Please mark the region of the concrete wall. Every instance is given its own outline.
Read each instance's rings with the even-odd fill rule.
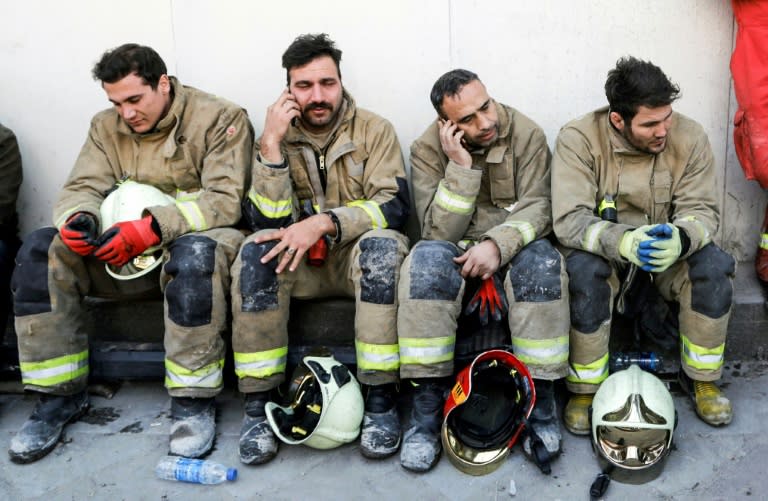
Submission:
[[[734,24],[729,2],[710,0],[596,0],[579,2],[568,0],[394,0],[375,2],[345,0],[272,2],[239,0],[134,0],[126,3],[97,0],[28,0],[3,10],[0,27],[0,121],[15,130],[20,141],[26,177],[20,200],[23,233],[50,223],[50,208],[82,145],[92,114],[109,105],[103,92],[90,76],[90,68],[104,50],[131,40],[153,46],[166,60],[170,72],[186,83],[223,96],[246,107],[258,133],[262,130],[265,108],[276,99],[285,82],[279,56],[296,35],[306,32],[328,32],[344,52],[342,67],[344,84],[361,105],[379,113],[394,123],[406,155],[411,142],[434,117],[427,95],[435,78],[453,67],[465,67],[478,72],[493,96],[523,111],[542,125],[552,145],[562,123],[604,104],[602,89],[605,76],[618,57],[627,54],[654,61],[681,87],[684,97],[674,106],[703,124],[711,140],[718,167],[718,180],[725,213],[721,231],[724,245],[741,259],[753,257],[765,196],[754,184],[746,182],[733,154],[729,126],[734,109],[728,65],[732,47]]]

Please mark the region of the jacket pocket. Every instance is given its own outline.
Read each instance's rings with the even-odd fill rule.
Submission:
[[[355,200],[365,198],[364,183],[364,176],[365,164],[368,156],[364,151],[356,150],[348,154],[343,156],[343,163],[344,179],[343,183],[346,193],[340,193],[342,199]]]
[[[513,153],[506,153],[499,163],[494,163],[488,162],[488,171],[490,186],[491,197],[493,204],[497,207],[503,208],[508,206],[516,201],[515,170],[515,159]]]
[[[179,191],[195,191],[201,189],[200,171],[201,167],[195,160],[194,156],[190,150],[185,144],[177,148],[176,152],[169,162],[171,176],[174,184]]]
[[[653,192],[654,200],[654,212],[653,217],[654,221],[662,222],[666,222],[669,217],[671,198],[671,188],[672,182],[670,172],[666,170],[655,172],[654,179],[654,188]]]

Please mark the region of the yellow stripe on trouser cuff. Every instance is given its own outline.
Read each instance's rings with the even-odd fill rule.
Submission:
[[[260,378],[265,378],[277,374],[285,372],[286,366],[288,347],[282,347],[273,350],[251,353],[234,353],[235,370],[236,374],[239,378],[249,377]]]
[[[165,359],[166,377],[165,382],[166,388],[217,388],[223,385],[222,370],[224,363],[223,359],[196,370],[189,370],[175,363],[168,359]]]
[[[203,215],[197,202],[193,201],[177,201],[176,205],[193,231],[203,231],[208,229]]]
[[[599,384],[608,377],[608,365],[609,355],[607,352],[604,356],[589,364],[584,365],[572,363],[569,367],[569,373],[567,377],[567,381],[572,383]]]
[[[768,233],[762,233],[761,236],[760,246],[763,250],[764,249],[768,250]]]
[[[70,382],[87,375],[89,370],[88,361],[89,352],[86,350],[76,354],[63,356],[39,362],[21,362],[20,366],[23,384],[28,384],[46,387],[50,387]]]
[[[252,186],[249,192],[249,199],[264,216],[272,219],[283,218],[291,215],[291,207],[292,209],[291,199],[277,200],[272,200],[258,194]],[[315,209],[317,213],[319,209]]]
[[[445,188],[443,184],[440,183],[434,198],[436,204],[449,212],[450,212],[462,215],[467,215],[474,212],[476,197],[466,197],[456,194]]]
[[[722,367],[724,360],[724,351],[725,345],[724,343],[714,348],[706,348],[693,344],[686,336],[681,334],[681,345],[682,357],[685,364],[693,368],[703,370],[718,370]]]
[[[373,229],[383,229],[388,227],[388,224],[378,204],[374,202],[366,200],[355,200],[346,205],[350,207],[358,207],[364,210],[371,220]]]
[[[550,339],[540,340],[516,338],[512,338],[512,343],[514,354],[524,363],[530,365],[553,365],[567,362],[569,353],[569,336],[568,335]]]
[[[521,221],[511,221],[502,224],[502,226],[510,227],[518,230],[521,234],[523,238],[523,245],[526,245],[535,239],[535,231],[533,227],[529,222]]]
[[[360,341],[355,341],[358,367],[363,370],[369,370],[392,371],[398,370],[400,365],[399,352],[399,348],[397,344],[385,345],[371,344]]]
[[[583,249],[590,252],[594,252],[598,249],[599,245],[599,238],[600,234],[607,225],[612,224],[607,221],[601,221],[589,226],[586,232],[583,243]]]
[[[453,360],[454,354],[455,336],[446,336],[448,337],[424,338],[400,338],[399,342],[401,361],[402,365],[409,364],[419,364],[421,365],[434,364]]]

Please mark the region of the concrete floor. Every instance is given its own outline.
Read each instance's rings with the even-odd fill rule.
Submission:
[[[563,455],[553,464],[552,476],[545,476],[515,448],[507,461],[497,471],[482,477],[469,476],[456,470],[444,456],[433,471],[419,476],[402,469],[397,456],[379,461],[367,460],[360,455],[356,442],[332,451],[319,451],[300,446],[283,446],[274,462],[254,468],[238,464],[237,443],[242,410],[240,400],[231,388],[218,397],[218,434],[215,449],[208,459],[239,468],[237,481],[213,487],[155,479],[153,466],[167,452],[169,398],[160,383],[124,383],[111,399],[93,396],[90,414],[66,428],[66,438],[50,455],[31,465],[13,465],[4,452],[0,455],[0,499],[83,500],[143,500],[250,499],[293,500],[297,499],[494,500],[589,500],[589,487],[599,470],[588,439],[564,433]],[[712,428],[697,419],[686,396],[674,395],[680,421],[675,436],[676,444],[660,477],[639,486],[612,481],[604,500],[662,499],[705,500],[768,499],[768,441],[765,424],[768,420],[768,362],[728,363],[722,384],[735,406],[735,420],[725,428]],[[0,446],[4,449],[33,408],[34,400],[30,395],[0,393]],[[516,495],[510,496],[510,482],[515,481]]]

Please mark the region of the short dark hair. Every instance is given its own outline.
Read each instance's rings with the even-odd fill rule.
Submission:
[[[452,97],[458,95],[462,88],[467,84],[475,80],[479,81],[478,75],[468,70],[462,69],[454,69],[442,75],[435,83],[432,88],[430,95],[430,99],[439,116],[443,117],[442,104],[445,97]]]
[[[131,74],[135,73],[154,90],[157,88],[160,77],[168,73],[165,63],[156,51],[149,47],[133,43],[127,43],[116,48],[108,50],[103,54],[99,62],[94,65],[92,72],[94,79],[99,80],[103,83],[114,83]]]
[[[336,48],[334,41],[330,39],[328,35],[324,33],[318,34],[306,34],[298,36],[285,51],[282,56],[282,67],[286,69],[286,73],[287,83],[290,84],[290,78],[289,71],[293,68],[305,65],[317,58],[323,56],[330,56],[336,65],[339,77],[341,80],[340,63],[342,55],[342,51]]]
[[[626,56],[618,60],[615,68],[609,71],[605,86],[605,92],[611,111],[617,112],[628,124],[636,114],[638,107],[642,105],[652,108],[668,105],[680,97],[679,87],[671,82],[661,69],[650,62],[640,60],[631,56]]]

